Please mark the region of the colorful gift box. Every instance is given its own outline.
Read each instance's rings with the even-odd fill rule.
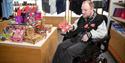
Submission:
[[[40,12],[36,12],[35,15],[35,20],[39,20],[42,19],[41,14]]]
[[[5,28],[9,25],[9,21],[3,21],[1,22],[0,23],[0,34],[3,33]]]
[[[36,34],[34,29],[31,27],[27,29],[24,37],[24,41],[30,43],[34,44],[43,38],[43,36],[39,34]]]
[[[43,38],[43,36],[38,34],[36,34],[32,36],[25,36],[25,40],[23,41],[34,44],[39,41]]]
[[[25,32],[25,28],[26,30],[25,26],[17,25],[15,29],[12,30],[13,33],[11,37],[11,40],[15,42],[22,42],[24,38]]]
[[[125,19],[125,8],[123,8],[122,11],[121,18]]]
[[[22,24],[23,19],[22,16],[15,16],[16,25],[17,24]]]
[[[121,17],[122,12],[122,8],[115,8],[113,15],[115,17]]]
[[[115,8],[113,15],[115,17],[119,17],[125,19],[125,8]]]

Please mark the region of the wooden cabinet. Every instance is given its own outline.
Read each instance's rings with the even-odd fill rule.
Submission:
[[[109,44],[109,50],[117,61],[119,62],[117,63],[125,63],[125,34],[122,34],[118,32],[118,30],[112,28],[111,33],[111,38]],[[125,3],[121,3],[117,2],[121,0],[111,0],[110,5],[109,15],[109,19],[120,24],[124,27],[125,25],[124,26],[125,22],[125,19],[118,17],[114,17],[113,15],[115,8],[125,8],[124,4],[125,6]]]
[[[0,63],[51,63],[52,59],[56,49],[58,40],[57,28],[55,27],[53,27],[51,32],[46,35],[48,36],[44,39],[40,41],[35,44],[31,44],[23,42],[24,43],[17,43],[5,41],[6,42],[0,42]]]
[[[109,50],[118,62],[119,63],[125,63],[125,59],[124,61],[125,57],[125,37],[121,36],[118,32],[115,31],[117,30],[111,30],[111,38],[109,44]]]

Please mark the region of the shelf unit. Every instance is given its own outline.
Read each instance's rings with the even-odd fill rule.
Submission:
[[[114,57],[117,61],[119,63],[125,63],[125,59],[124,61],[125,57],[125,46],[124,48],[125,44],[125,34],[120,33],[119,31],[113,28],[111,30],[111,38],[109,44],[109,50]],[[123,2],[124,3],[118,1],[122,1],[120,0],[110,0],[109,14],[109,19],[110,21],[114,21],[115,23],[119,23],[119,25],[123,26],[123,29],[125,27],[124,23],[125,25],[125,19],[118,17],[114,17],[113,15],[115,8],[125,8],[125,3]]]
[[[117,3],[119,2],[113,2],[113,5],[115,5],[119,8],[120,7],[121,8],[125,8],[125,3],[121,2]],[[118,17],[111,16],[113,17],[110,17],[114,20],[115,20],[119,22],[125,23],[125,19]],[[114,13],[114,10],[113,11]]]
[[[125,19],[124,19],[117,17],[112,16],[111,18],[115,21],[116,21],[120,22],[125,23]]]
[[[111,0],[110,4],[109,15],[109,20],[111,20],[116,22],[120,24],[123,23],[125,23],[125,19],[121,18],[122,17],[117,17],[113,16],[113,15],[115,8],[125,8],[125,3],[123,2],[118,2],[121,0],[113,1],[115,0]],[[125,26],[124,24],[123,26]],[[116,29],[115,31],[117,31]],[[122,35],[121,33],[120,35]],[[118,31],[118,33],[119,33],[119,32]]]
[[[114,2],[114,4],[124,7],[125,7],[125,3],[121,2],[120,3],[116,2]]]

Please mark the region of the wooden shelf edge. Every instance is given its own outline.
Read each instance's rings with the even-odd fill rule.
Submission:
[[[121,17],[116,17],[112,16],[111,18],[117,21],[125,23],[125,19],[119,18]]]
[[[121,2],[114,2],[114,4],[124,7],[125,7],[125,3]]]

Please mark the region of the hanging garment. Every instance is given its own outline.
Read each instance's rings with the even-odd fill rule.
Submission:
[[[2,5],[2,11],[3,15],[2,13],[3,16],[1,17],[5,17],[8,18],[11,14],[12,16],[13,6],[13,0],[3,0]]]
[[[65,11],[66,9],[66,0],[56,0],[56,4],[57,14],[58,14]]]
[[[94,8],[103,8],[104,6],[104,2],[101,0],[96,0],[98,1],[93,1],[94,5]]]
[[[110,0],[102,0],[104,1],[104,5],[103,10],[108,12],[109,8]]]
[[[0,10],[1,8],[0,13],[0,17],[2,17],[2,3],[1,5],[2,1],[3,0],[0,0]]]
[[[50,13],[50,9],[49,0],[42,0],[42,10],[47,13]]]
[[[50,10],[51,15],[52,14],[56,13],[56,0],[49,0]]]
[[[82,13],[81,8],[82,2],[85,0],[69,0],[70,2],[70,10],[79,15]]]

